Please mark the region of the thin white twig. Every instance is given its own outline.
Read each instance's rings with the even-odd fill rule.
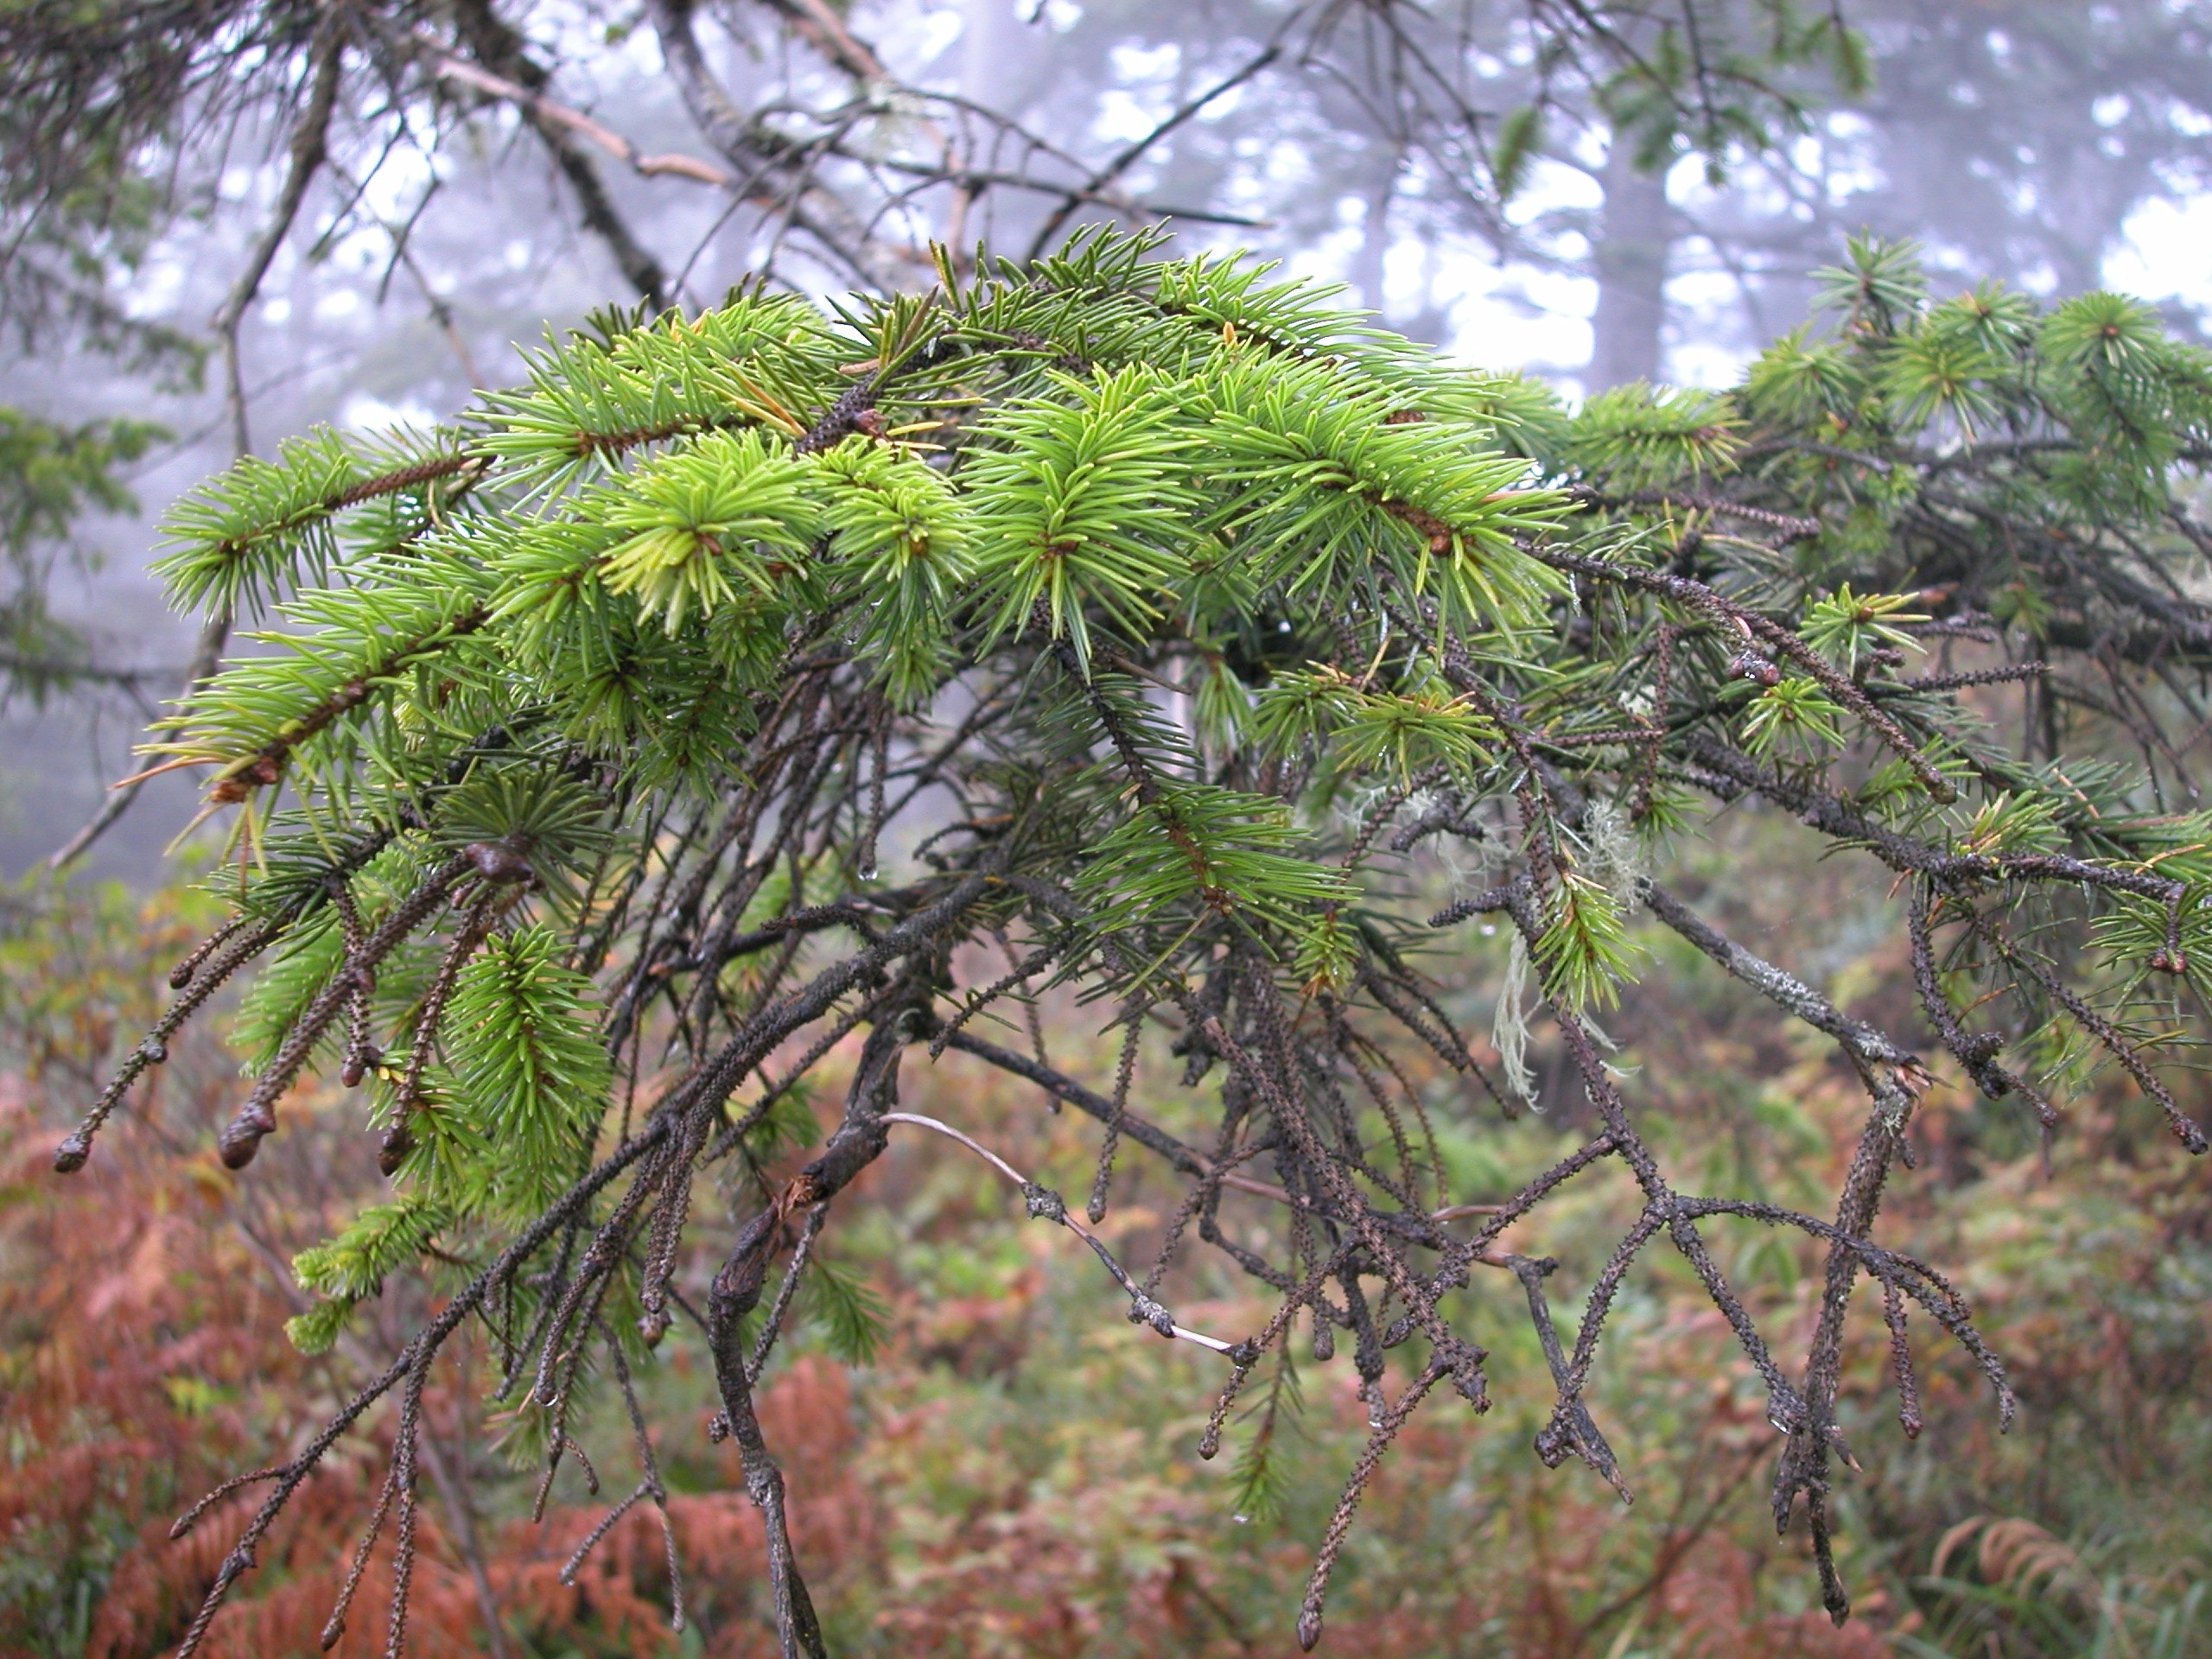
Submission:
[[[1018,1186],[1026,1189],[1038,1185],[1028,1180],[995,1153],[958,1129],[935,1118],[912,1113],[893,1112],[882,1114],[882,1122],[908,1123],[925,1128],[958,1141],[981,1156]],[[1173,1326],[1173,1336],[1220,1353],[1231,1353],[1234,1344],[1177,1324]],[[1059,1224],[1096,1249],[1103,1249],[1094,1235],[1071,1214],[1063,1212],[1057,1218]]]

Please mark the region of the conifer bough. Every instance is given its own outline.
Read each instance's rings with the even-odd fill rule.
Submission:
[[[1484,1328],[1522,1305],[1550,1359],[1558,1400],[1535,1451],[1626,1486],[1586,1396],[1609,1307],[1647,1245],[1686,1257],[1769,1393],[1777,1524],[1805,1513],[1827,1607],[1846,1616],[1827,1519],[1844,1311],[1859,1274],[1882,1285],[1905,1433],[1919,1427],[1908,1316],[1916,1309],[1972,1355],[2010,1418],[2005,1372],[1943,1274],[1877,1242],[1876,1208],[1932,1065],[1719,932],[1649,875],[1707,807],[1759,799],[1894,876],[1930,1041],[1972,1084],[2056,1122],[2053,1096],[2116,1064],[2197,1152],[2205,1136],[2152,1068],[2212,989],[2212,820],[2176,811],[2212,624],[2199,600],[2205,537],[2179,494],[2212,438],[2212,369],[2130,301],[2094,294],[2044,310],[1995,288],[1931,304],[1910,250],[1864,244],[1827,281],[1822,319],[1774,346],[1730,394],[1615,390],[1571,416],[1535,385],[1468,373],[1237,260],[1161,260],[1152,240],[1086,234],[1058,257],[834,312],[754,289],[703,315],[606,315],[451,429],[375,448],[325,431],[218,479],[177,512],[164,571],[178,603],[274,615],[277,626],[193,700],[157,764],[207,769],[208,811],[232,815],[236,917],[175,971],[179,997],[55,1160],[79,1167],[105,1115],[217,987],[257,962],[238,1024],[254,1083],[220,1149],[245,1166],[310,1071],[358,1088],[392,1193],[299,1261],[302,1347],[325,1348],[391,1275],[425,1274],[445,1300],[403,1353],[269,1482],[182,1648],[188,1655],[283,1504],[339,1439],[396,1393],[396,1455],[360,1549],[397,1517],[390,1647],[404,1643],[421,1391],[441,1344],[474,1319],[503,1358],[498,1390],[550,1481],[588,1391],[629,1385],[664,1339],[703,1342],[766,1535],[782,1650],[823,1651],[752,1395],[803,1278],[854,1324],[863,1310],[812,1245],[895,1127],[951,1134],[1018,1182],[1029,1214],[1078,1233],[1144,1325],[1218,1351],[1224,1383],[1198,1451],[1212,1456],[1241,1390],[1303,1330],[1324,1359],[1347,1338],[1374,1427],[1319,1549],[1298,1633],[1309,1648],[1360,1492],[1403,1422],[1440,1385],[1484,1406]],[[1837,1047],[1867,1094],[1866,1127],[1831,1218],[1684,1187],[1655,1155],[1587,1015],[1633,985],[1642,910]],[[950,1048],[1032,1081],[1101,1123],[1089,1219],[1105,1214],[1124,1146],[1166,1160],[1187,1183],[1157,1262],[1126,1266],[1052,1192],[952,1126],[899,1109],[902,1078]],[[1523,1056],[1541,1014],[1594,1115],[1587,1142],[1497,1206],[1455,1204],[1429,1115],[1478,1127],[1534,1092]],[[1494,1248],[1570,1181],[1618,1160],[1643,1196],[1565,1341],[1546,1300],[1552,1265]],[[1707,1242],[1724,1217],[1802,1230],[1829,1253],[1818,1319],[1802,1363],[1778,1357]],[[1120,1056],[1110,1096],[976,1033],[975,1015],[1052,982],[1108,1008]],[[1160,1294],[1192,1231],[1281,1298],[1264,1328],[1227,1339],[1184,1328]],[[684,1285],[695,1182],[729,1160],[744,1171],[733,1246],[705,1282]],[[1171,1135],[1132,1086],[1146,1046],[1171,1051],[1218,1122],[1203,1147]],[[1494,1067],[1480,1065],[1439,990],[1468,951],[1503,953]],[[836,1126],[794,1176],[769,1179],[769,1155],[819,1135],[806,1090],[858,1040]],[[645,1423],[636,1412],[640,1503],[663,1495]],[[1928,672],[1914,654],[1965,646],[1985,665]],[[2145,765],[2084,756],[2128,733]]]

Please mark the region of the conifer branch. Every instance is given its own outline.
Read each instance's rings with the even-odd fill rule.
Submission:
[[[215,791],[253,815],[234,920],[178,965],[176,998],[60,1158],[74,1168],[112,1106],[249,961],[281,944],[246,994],[259,1058],[251,1091],[219,1144],[235,1167],[346,1017],[340,1077],[380,1067],[373,988],[410,985],[392,1087],[394,1192],[299,1259],[315,1300],[292,1325],[316,1348],[390,1278],[490,1262],[426,1319],[397,1362],[270,1471],[268,1492],[222,1567],[190,1645],[321,1459],[394,1392],[401,1431],[365,1549],[395,1516],[406,1555],[416,1528],[419,1378],[464,1320],[488,1325],[502,1368],[501,1399],[528,1388],[541,1502],[576,1445],[594,1389],[630,1410],[639,1480],[588,1542],[652,1502],[671,1540],[656,1452],[630,1368],[658,1346],[704,1340],[744,1483],[763,1519],[778,1643],[792,1656],[825,1641],[791,1538],[785,1478],[755,1408],[830,1208],[866,1204],[855,1182],[906,1123],[989,1159],[1033,1213],[1077,1231],[1117,1287],[1102,1303],[1171,1336],[1166,1299],[1195,1242],[1268,1289],[1254,1337],[1196,1338],[1229,1363],[1198,1449],[1218,1448],[1271,1349],[1289,1365],[1289,1332],[1309,1319],[1316,1363],[1342,1347],[1375,1422],[1317,1557],[1301,1633],[1317,1634],[1332,1567],[1391,1438],[1443,1379],[1487,1399],[1478,1312],[1455,1300],[1478,1267],[1516,1274],[1554,1392],[1537,1452],[1622,1477],[1589,1402],[1614,1309],[1662,1240],[1688,1266],[1766,1388],[1779,1520],[1803,1511],[1825,1604],[1840,1612],[1832,1484],[1851,1291],[1880,1285],[1903,1423],[1922,1414],[1904,1319],[1913,1308],[1988,1379],[2003,1422],[2012,1396],[1962,1297],[1936,1269],[1872,1237],[1912,1111],[1936,1084],[1904,1039],[1866,1024],[1675,897],[1662,877],[1700,806],[1758,798],[1841,855],[1904,880],[1903,931],[1923,1014],[1987,1094],[2026,1098],[2047,1130],[2057,1109],[1999,1059],[2027,1031],[1969,1029],[1993,996],[2078,1033],[2118,1062],[2193,1147],[2202,1141],[2152,1059],[2179,1030],[2173,986],[2212,992],[2212,818],[2157,810],[2171,755],[2158,674],[2212,661],[2160,569],[2188,478],[2177,448],[2136,463],[2141,436],[2212,423],[2193,361],[2132,313],[2069,300],[2026,332],[1988,391],[2031,445],[2047,435],[2120,458],[2094,480],[2068,449],[1995,454],[1977,468],[1921,453],[1935,420],[1897,377],[1942,327],[1936,308],[1899,311],[1834,350],[1886,401],[1885,470],[1844,467],[1802,415],[1786,352],[1726,394],[1611,393],[1571,416],[1520,386],[1478,382],[1333,308],[1302,284],[1217,259],[1164,260],[1149,237],[1081,233],[1034,265],[992,264],[924,298],[857,302],[835,315],[750,288],[709,313],[610,322],[533,359],[463,435],[372,459],[336,437],[249,465],[179,509],[181,597],[285,595],[276,649],[212,681],[161,753],[219,767]],[[1683,939],[1779,1019],[1836,1044],[1867,1094],[1859,1145],[1828,1217],[1685,1190],[1637,1126],[1637,1085],[1609,1068],[1589,1011],[1637,997],[1651,927]],[[900,1100],[907,1050],[958,1052],[1040,1090],[1099,1126],[1088,1210],[1101,1215],[1134,1156],[1178,1186],[1157,1256],[1141,1275],[982,1140]],[[1596,1124],[1550,1166],[1460,1204],[1444,1180],[1450,1135],[1480,1137],[1491,1104],[1511,1116],[1540,1043]],[[1721,1269],[1703,1229],[1716,1217],[1783,1229],[1827,1256],[1802,1359],[1785,1354]],[[2167,657],[2095,658],[2096,707],[2045,696],[2078,648],[1931,569],[2034,569],[2063,626],[2165,629]],[[1635,1181],[1570,1338],[1553,1319],[1541,1233],[1579,1177],[1618,1161]],[[1034,1016],[1046,989],[1107,1000],[1119,1052],[1098,1088]],[[701,1164],[732,1158],[733,1188],[758,1206],[697,1277]],[[1148,1039],[1182,1059],[1182,1087],[1206,1090],[1203,1135],[1136,1099]],[[2139,342],[2137,404],[2082,379],[2108,325]],[[1454,996],[1502,969],[1491,1033],[1503,1083],[1478,1064]],[[1262,1383],[1244,1472],[1262,1484],[1285,1443],[1275,1433],[1291,1374]],[[716,87],[677,65],[725,154],[760,141]],[[859,1046],[842,1115],[825,1139],[808,1090]],[[976,1034],[975,1016],[1018,996],[1033,1053]],[[818,156],[777,149],[768,177],[810,205]],[[1664,569],[1646,558],[1658,515],[1700,520]],[[613,1311],[634,1304],[645,1339],[596,1364]],[[1910,652],[2032,650],[1903,677]],[[2125,729],[2160,768],[2135,770],[2082,747]],[[2024,744],[1991,742],[1980,721],[2017,702]],[[1408,1342],[1426,1354],[1393,1393],[1389,1354]],[[365,550],[331,527],[391,515]]]

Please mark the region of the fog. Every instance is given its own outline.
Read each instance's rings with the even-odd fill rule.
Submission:
[[[1763,343],[1802,319],[1811,270],[1860,227],[1923,240],[1941,282],[2000,277],[2047,296],[2108,283],[2156,300],[2189,331],[2212,297],[2212,209],[2204,189],[2212,76],[2195,6],[2131,1],[2111,7],[1890,0],[1847,9],[1874,48],[1873,91],[1822,108],[1766,158],[1737,157],[1720,177],[1694,156],[1639,173],[1587,105],[1553,111],[1522,188],[1503,209],[1452,175],[1450,152],[1339,73],[1286,58],[1204,104],[1118,178],[1130,200],[1211,216],[1170,221],[1180,248],[1243,246],[1348,289],[1348,298],[1471,365],[1541,373],[1568,394],[1639,376],[1719,385]],[[442,130],[333,154],[245,319],[240,342],[253,450],[264,455],[317,422],[366,429],[450,418],[480,386],[515,380],[531,344],[636,291],[512,108],[493,105]],[[15,876],[67,840],[132,765],[129,747],[191,657],[195,623],[170,615],[145,571],[168,502],[232,459],[233,442],[219,385],[169,389],[48,338],[0,366],[0,402],[63,422],[124,414],[160,420],[175,435],[133,471],[141,513],[86,524],[99,569],[60,576],[56,608],[89,638],[98,663],[148,678],[0,713],[0,870]],[[1051,165],[957,114],[876,111],[874,131],[940,121],[974,169],[1103,166],[1217,82],[1280,26],[1286,8],[1265,0],[861,0],[849,22],[899,80],[1016,119],[1071,160]],[[133,315],[205,334],[282,183],[282,132],[248,124],[179,160],[184,213],[115,294]],[[618,209],[689,307],[707,304],[766,263],[784,283],[828,294],[845,275],[796,251],[787,225],[691,176],[601,168]],[[559,68],[550,93],[655,156],[711,154],[664,71],[652,33],[582,5],[510,11]],[[706,45],[735,99],[833,98],[835,69],[734,8]],[[1007,188],[950,203],[945,191],[896,207],[907,230],[1020,253],[1045,224],[1052,197]],[[101,842],[85,867],[99,874],[149,880],[189,810],[190,785],[163,779]],[[1508,104],[1531,71],[1523,11],[1470,6],[1453,73]]]

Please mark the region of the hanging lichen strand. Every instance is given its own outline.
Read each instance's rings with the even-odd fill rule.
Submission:
[[[2212,631],[2178,474],[2205,454],[2212,371],[2130,302],[2093,295],[2047,311],[1993,289],[1931,305],[1908,251],[1867,245],[1831,274],[1823,321],[1773,347],[1732,394],[1613,391],[1570,417],[1538,386],[1470,374],[1236,261],[1160,262],[1147,240],[1088,235],[1057,257],[826,315],[802,300],[743,290],[711,313],[601,318],[452,430],[371,451],[327,432],[218,480],[178,512],[164,571],[178,599],[274,614],[276,627],[196,698],[156,763],[209,769],[208,811],[233,811],[235,920],[177,970],[180,998],[55,1160],[79,1167],[103,1116],[213,989],[258,959],[238,1023],[254,1082],[220,1149],[245,1166],[308,1071],[357,1086],[392,1194],[296,1264],[316,1302],[293,1332],[317,1349],[392,1274],[431,1275],[442,1310],[270,1483],[182,1648],[189,1655],[289,1496],[385,1395],[398,1395],[396,1456],[361,1549],[397,1515],[392,1648],[404,1639],[421,1390],[443,1342],[480,1320],[550,1482],[584,1389],[622,1389],[662,1340],[704,1343],[766,1536],[783,1651],[823,1651],[752,1393],[829,1215],[897,1128],[960,1138],[1101,1258],[1133,1319],[1222,1354],[1208,1456],[1238,1390],[1301,1327],[1325,1357],[1345,1334],[1375,1426],[1320,1548],[1299,1635],[1318,1639],[1328,1576],[1365,1484],[1404,1421],[1440,1382],[1481,1408],[1487,1323],[1532,1313],[1559,1391],[1537,1454],[1622,1474],[1585,1400],[1608,1310],[1647,1244],[1685,1257],[1770,1393],[1777,1522],[1806,1515],[1827,1607],[1844,1617],[1827,1515],[1843,1318],[1858,1274],[1883,1287],[1907,1433],[1918,1427],[1905,1319],[1915,1308],[1973,1354],[2009,1414],[2005,1375],[1943,1275],[1874,1241],[1878,1199],[1931,1071],[1914,1051],[1719,933],[1649,875],[1712,804],[1763,799],[1892,880],[1931,1034],[1974,1084],[2056,1121],[2049,1096],[2101,1058],[2125,1070],[2194,1152],[2204,1138],[2152,1070],[2212,984],[2212,820],[2172,814]],[[1583,1011],[1634,991],[1630,915],[1642,909],[1837,1046],[1868,1095],[1865,1134],[1831,1218],[1684,1189],[1654,1154]],[[1161,1158],[1188,1184],[1158,1264],[1129,1270],[1062,1200],[950,1125],[899,1110],[901,1074],[951,1047],[1025,1077],[1101,1122],[1091,1222],[1110,1205],[1116,1159]],[[1533,1084],[1522,1052],[1554,1042],[1595,1115],[1588,1142],[1500,1206],[1455,1206],[1427,1114],[1479,1126]],[[1564,1343],[1545,1300],[1550,1264],[1492,1249],[1566,1185],[1617,1162],[1643,1196]],[[1703,1236],[1713,1217],[1799,1229],[1827,1246],[1826,1290],[1802,1365],[1775,1354]],[[840,1046],[852,1075],[837,1127],[794,1177],[741,1183],[736,1243],[709,1283],[678,1282],[699,1173],[817,1133],[798,1087]],[[1119,1061],[1111,1097],[975,1032],[978,1011],[1052,982],[1103,1006]],[[1189,1332],[1158,1297],[1190,1232],[1281,1294],[1280,1312],[1252,1334]],[[1418,944],[1505,972],[1495,1086],[1416,963]],[[1220,1113],[1204,1147],[1168,1135],[1132,1087],[1142,1049],[1161,1045]],[[1480,886],[1431,918],[1408,904],[1452,843]],[[1464,1088],[1426,1099],[1399,1057],[1430,1050]],[[639,1503],[664,1497],[635,1395]],[[1927,673],[1910,659],[1940,639],[1989,665]],[[2132,733],[2145,766],[2083,756]]]

